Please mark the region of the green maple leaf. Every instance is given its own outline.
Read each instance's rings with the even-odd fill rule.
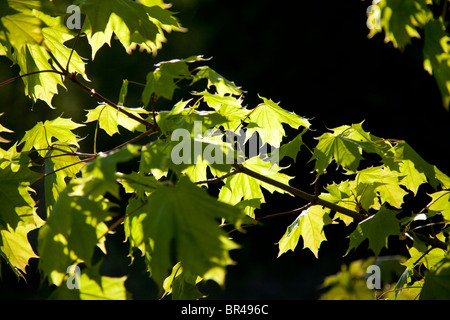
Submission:
[[[393,206],[400,209],[403,203],[403,199],[407,192],[399,186],[399,175],[393,171],[389,170],[389,168],[382,166],[377,167],[373,167],[358,171],[356,179],[359,183],[367,185],[365,192],[367,196],[374,199],[378,194],[381,200],[381,203],[387,202]],[[368,206],[378,209],[376,202],[372,200],[372,205]],[[372,197],[368,195],[372,193]]]
[[[193,82],[194,83],[202,79],[207,79],[208,83],[206,88],[210,88],[211,86],[215,86],[218,96],[235,95],[240,95],[242,92],[240,88],[233,82],[228,80],[206,65],[201,67],[197,68],[198,72],[194,75]]]
[[[426,275],[421,293],[419,299],[424,300],[446,300],[450,299],[450,262],[448,257],[445,257],[437,266]]]
[[[281,189],[252,177],[243,173],[237,173],[226,179],[225,184],[221,189],[218,198],[220,201],[234,205],[238,204],[241,200],[254,201],[259,199],[258,204],[266,202],[261,187],[272,193],[276,191],[280,193],[285,193],[285,191]],[[262,160],[258,157],[254,157],[245,161],[244,166],[252,170],[253,171],[269,177],[282,183],[288,185],[289,181],[292,177],[279,172],[280,168],[278,165]],[[254,206],[248,206],[246,212],[250,217],[254,218]]]
[[[320,196],[321,199],[325,200],[351,210],[355,210],[356,205],[356,201],[355,196],[358,197],[357,190],[354,189],[355,183],[352,181],[344,181],[338,184],[333,183],[325,188],[328,193],[321,193]],[[346,225],[348,225],[353,222],[353,218],[347,216],[336,212],[335,216],[342,220]],[[363,206],[366,210],[369,207]],[[362,199],[357,199],[362,202]]]
[[[158,97],[162,97],[168,100],[172,100],[174,92],[178,87],[176,83],[182,79],[188,79],[192,78],[189,68],[188,63],[204,60],[201,56],[193,56],[185,59],[177,59],[161,62],[156,65],[157,68],[152,72],[148,73],[146,79],[146,84],[142,94],[142,99],[145,106],[149,104],[152,95],[154,94]]]
[[[117,163],[126,162],[138,156],[140,146],[128,145],[120,149],[106,154],[104,153],[99,153],[96,159],[83,167],[81,171],[82,178],[77,178],[72,195],[81,196],[90,195],[94,197],[105,194],[107,192],[119,199],[119,186],[116,181]]]
[[[119,125],[132,132],[139,131],[146,131],[143,125],[135,120],[131,119],[127,116],[120,112],[115,108],[109,105],[105,104],[101,104],[94,109],[88,110],[87,117],[86,123],[98,121],[99,127],[107,132],[111,136],[119,132]],[[130,108],[120,107],[142,119],[141,114],[148,114],[149,112],[142,108]]]
[[[426,3],[426,0],[413,0],[409,1],[397,0],[382,0],[376,4],[381,9],[381,18],[380,23],[385,32],[385,42],[392,42],[394,46],[404,50],[406,45],[410,43],[412,37],[420,38],[420,36],[418,28],[423,26],[432,16],[432,14]],[[380,31],[375,28],[370,31],[369,37],[371,37],[375,34]]]
[[[290,157],[295,163],[297,159],[297,155],[303,145],[304,145],[302,137],[306,130],[303,131],[303,132],[299,134],[293,139],[287,143],[282,145],[281,146],[278,152],[279,152],[278,156],[280,161],[285,157]]]
[[[251,137],[254,132],[258,132],[263,142],[265,142],[276,148],[280,148],[281,141],[285,134],[283,123],[287,124],[293,128],[297,129],[301,126],[308,128],[311,126],[308,120],[299,116],[292,112],[289,112],[279,107],[279,103],[276,103],[269,99],[263,97],[259,97],[264,101],[252,110],[250,110],[247,119],[243,120],[253,124],[257,127],[247,128],[247,137]]]
[[[71,50],[63,44],[73,38],[75,34],[70,32],[66,27],[62,15],[66,14],[58,11],[52,2],[46,2],[27,0],[22,1],[8,0],[2,3],[5,7],[0,10],[0,48],[0,54],[5,55],[20,67],[20,74],[22,75],[39,71],[53,69],[51,62],[55,56],[59,63],[65,65]],[[52,108],[52,97],[58,93],[58,85],[65,87],[60,75],[54,73],[44,72],[30,75],[22,78],[25,85],[25,93],[35,101],[39,99],[44,101]],[[87,79],[85,72],[85,65],[78,53],[73,51],[69,67],[70,71],[80,73]]]
[[[345,138],[353,133],[350,126],[342,126],[337,128],[332,129],[333,133],[325,133],[318,138],[319,141],[314,150],[313,158],[316,160],[314,169],[318,171],[318,174],[322,174],[324,171],[333,160],[339,165],[351,171],[355,171],[359,165],[360,162],[363,158],[361,154],[361,148],[350,139]]]
[[[331,129],[332,133],[325,133],[316,140],[320,140],[314,150],[313,158],[316,161],[315,168],[321,175],[327,167],[333,160],[347,170],[352,171],[356,171],[362,158],[362,152],[373,153],[378,154],[382,159],[390,158],[394,158],[391,150],[392,146],[389,141],[377,137],[366,131],[362,128],[362,123],[358,123],[350,126],[346,125]]]
[[[100,274],[100,263],[97,266],[81,269],[79,275],[68,273],[69,276],[74,277],[71,279],[67,279],[68,283],[73,283],[77,282],[79,288],[69,288],[68,285],[61,285],[51,294],[50,299],[59,300],[126,300],[128,293],[125,286],[125,281],[127,280],[127,276],[119,277],[109,277]]]
[[[126,218],[128,234],[134,246],[139,247],[147,256],[147,262],[152,275],[156,282],[161,284],[168,275],[173,263],[171,256],[181,263],[184,271],[194,275],[198,275],[205,279],[211,279],[223,285],[226,266],[232,263],[228,251],[237,248],[236,244],[226,236],[225,232],[219,228],[218,223],[223,218],[227,221],[238,225],[243,216],[239,209],[220,202],[210,196],[203,190],[193,184],[186,178],[182,177],[175,186],[163,186],[157,189],[150,194],[143,206],[133,209],[133,214]]]
[[[75,150],[67,146],[57,146],[59,148],[48,151],[44,160],[45,175],[45,202],[48,216],[50,214],[53,205],[56,201],[60,192],[64,190],[66,186],[66,178],[74,178],[83,166],[85,163],[81,163],[79,158],[73,154]]]
[[[47,152],[47,149],[56,142],[66,145],[71,145],[79,147],[77,135],[71,131],[84,125],[76,123],[69,119],[59,117],[51,121],[47,120],[43,123],[39,121],[33,128],[26,132],[20,143],[24,143],[23,150],[21,151],[30,151],[33,147],[43,158]]]
[[[14,229],[9,226],[4,231],[0,226],[0,256],[2,256],[11,267],[17,277],[23,277],[23,274],[26,274],[26,267],[28,264],[30,258],[39,258],[35,253],[27,237],[29,232],[42,226],[45,223],[35,213],[36,224],[29,224],[21,223]]]
[[[419,185],[426,181],[424,178],[425,175],[429,182],[435,189],[439,184],[437,177],[437,172],[434,167],[423,159],[409,144],[404,141],[400,141],[394,148],[394,161],[401,164],[399,169],[398,169],[401,175],[405,175],[405,177],[400,181],[411,190],[416,191]],[[389,160],[384,162],[394,171],[396,166],[397,165]]]
[[[438,213],[442,214],[445,220],[449,221],[450,219],[450,191],[446,190],[442,191],[440,191],[430,194],[432,200],[428,206],[428,212],[433,215]]]
[[[155,189],[159,186],[158,182],[154,176],[148,176],[142,173],[133,172],[129,174],[117,173],[118,181],[124,188],[126,193],[134,193],[139,199],[143,200]]]
[[[375,214],[359,223],[356,229],[349,235],[350,241],[348,251],[358,247],[363,241],[367,239],[369,243],[369,248],[378,256],[382,248],[388,247],[388,236],[399,235],[400,233],[399,220],[394,216],[399,212],[397,211],[391,210],[381,206],[381,209]]]
[[[71,183],[59,196],[53,207],[46,224],[40,228],[38,238],[39,268],[52,284],[59,286],[64,279],[68,266],[79,262],[83,262],[90,266],[94,250],[97,245],[104,250],[103,244],[101,238],[107,230],[107,228],[104,222],[109,219],[111,214],[108,211],[110,207],[110,203],[101,196],[93,197],[91,195],[79,196],[73,195],[73,186]]]
[[[165,292],[163,296],[170,294],[173,300],[197,300],[206,296],[200,292],[197,284],[202,280],[202,278],[184,271],[180,263],[177,263],[172,269],[171,275],[165,279],[163,286]]]
[[[316,258],[318,258],[318,253],[321,243],[327,240],[323,230],[324,225],[331,223],[331,220],[322,206],[313,206],[303,211],[287,229],[285,233],[278,243],[279,249],[278,257],[290,250],[294,251],[298,243],[300,236],[302,237],[304,246],[312,251]]]
[[[116,181],[116,163],[128,161],[137,155],[139,147],[128,145],[123,148],[107,154],[100,153],[96,159],[83,167],[81,171],[81,177],[71,181],[64,190],[60,192],[56,201],[53,206],[47,222],[39,231],[38,252],[40,256],[40,268],[53,284],[60,285],[63,280],[68,265],[81,261],[89,265],[96,246],[104,250],[104,236],[107,230],[105,223],[111,216],[108,210],[113,206],[103,195],[108,192],[114,196],[118,197],[119,187]]]
[[[418,260],[429,270],[433,269],[446,255],[445,251],[439,248],[435,248],[430,250],[426,254],[413,246],[407,250],[409,251],[410,258],[402,264],[412,271],[415,267]]]
[[[166,40],[164,35],[164,31],[182,31],[184,30],[173,16],[171,12],[157,5],[149,7],[134,1],[126,0],[79,0],[74,3],[79,5],[83,14],[87,17],[83,28],[92,49],[92,59],[94,59],[97,52],[104,44],[110,44],[111,37],[114,33],[127,51],[129,52],[137,46],[150,53],[155,53],[162,47],[162,43]]]
[[[22,277],[26,272],[25,268],[28,264],[29,259],[37,257],[32,248],[27,237],[28,233],[33,230],[42,226],[44,222],[37,214],[36,207],[36,203],[30,193],[35,191],[29,187],[41,176],[39,174],[29,169],[28,166],[29,158],[24,154],[18,153],[15,144],[7,151],[0,149],[0,201],[2,204],[0,211],[0,254],[11,267],[13,271],[18,277]]]
[[[25,166],[20,166],[20,168],[13,168],[12,164],[0,169],[0,202],[3,204],[0,210],[0,220],[14,229],[22,222],[26,225],[35,223],[34,219],[36,215],[35,202],[29,193],[33,191],[29,186],[41,176],[39,174],[31,170]]]
[[[429,21],[424,27],[424,43],[423,47],[424,63],[424,67],[429,73],[433,75],[440,90],[444,107],[449,111],[450,103],[450,46],[449,44],[450,38],[445,29],[445,25],[441,18],[439,19]]]
[[[249,111],[242,106],[242,99],[229,95],[222,96],[217,94],[212,94],[206,91],[198,93],[203,96],[204,101],[208,104],[209,107],[217,111],[221,115],[225,117],[227,121],[223,124],[227,130],[236,130],[242,123],[243,119],[248,115]]]

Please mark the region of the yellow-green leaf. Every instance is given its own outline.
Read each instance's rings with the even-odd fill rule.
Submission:
[[[325,211],[322,206],[311,206],[311,207],[303,211],[287,229],[286,232],[278,243],[279,249],[278,257],[289,250],[294,251],[298,243],[300,236],[302,237],[304,246],[312,251],[316,258],[318,258],[318,253],[321,243],[327,240],[323,229],[324,225],[329,224],[331,220]]]

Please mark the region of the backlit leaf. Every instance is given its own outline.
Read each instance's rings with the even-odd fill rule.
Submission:
[[[377,213],[359,223],[355,231],[353,231],[350,235],[349,251],[360,246],[363,241],[367,239],[369,243],[369,248],[378,256],[382,248],[388,248],[388,237],[398,235],[400,234],[399,224],[395,215],[399,212],[382,207]]]
[[[47,120],[43,123],[39,122],[31,129],[27,131],[20,143],[24,143],[23,151],[29,151],[34,148],[43,157],[47,153],[47,149],[56,142],[66,145],[71,145],[79,147],[77,135],[71,131],[82,126],[82,124],[78,124],[69,119],[59,117],[51,121]]]
[[[264,101],[252,110],[250,110],[247,118],[243,121],[254,123],[257,127],[250,128],[246,131],[249,138],[254,132],[258,132],[263,142],[265,142],[276,148],[280,147],[281,141],[285,134],[283,123],[287,124],[291,127],[297,129],[301,126],[309,129],[310,124],[308,120],[297,115],[293,112],[289,112],[281,108],[278,103],[273,102],[272,100],[261,97],[260,98]]]
[[[233,263],[228,252],[238,246],[218,227],[218,221],[223,218],[227,221],[238,224],[243,217],[242,213],[236,208],[220,202],[211,197],[203,190],[193,184],[186,178],[181,178],[175,186],[163,186],[157,189],[150,194],[146,203],[125,220],[130,220],[129,237],[134,241],[134,245],[142,249],[151,257],[147,262],[153,277],[160,285],[168,275],[173,264],[173,257],[181,262],[184,271],[200,276],[206,279],[212,279],[220,284],[223,284],[226,266]]]
[[[298,243],[300,236],[302,237],[304,246],[312,251],[316,258],[318,258],[318,253],[321,243],[326,240],[323,228],[325,224],[329,224],[331,220],[328,215],[324,210],[322,206],[312,206],[301,213],[296,219],[287,229],[285,233],[278,243],[279,249],[278,257],[289,250],[294,251]]]
[[[101,104],[94,109],[89,110],[86,116],[87,118],[85,122],[86,123],[97,121],[99,122],[99,127],[106,131],[110,136],[114,135],[115,133],[119,133],[119,125],[132,132],[139,131],[145,131],[145,127],[140,123],[135,120],[131,119],[127,116],[120,112],[115,108],[107,104]],[[133,109],[119,106],[124,109],[130,113],[142,119],[141,114],[148,114],[149,112],[142,108],[137,108]]]
[[[183,31],[183,29],[175,18],[171,12],[158,6],[149,7],[133,1],[127,0],[79,0],[74,3],[80,5],[82,14],[86,14],[87,18],[83,29],[92,48],[92,58],[94,58],[98,50],[105,44],[109,45],[113,32],[117,37],[127,51],[130,52],[137,46],[149,53],[156,53],[162,46],[162,44],[165,40],[164,31],[168,32],[173,31]]]

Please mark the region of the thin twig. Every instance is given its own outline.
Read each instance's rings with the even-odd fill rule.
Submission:
[[[255,219],[257,221],[261,221],[267,219],[288,215],[295,214],[303,211],[307,209],[312,205],[311,203],[307,203],[307,204],[299,208],[294,209],[289,211],[282,212],[268,215]]]
[[[377,297],[377,301],[378,300],[384,295],[391,292],[401,291],[404,290],[418,288],[424,288],[421,286],[410,286],[408,287],[397,288],[390,290],[388,290],[384,292]]]
[[[147,202],[145,201],[139,206],[138,207],[122,216],[118,219],[109,227],[107,231],[100,236],[97,240],[98,241],[99,241],[116,228],[123,222],[125,218],[130,216],[139,210],[147,204]]]
[[[72,166],[87,162],[88,162],[95,159],[97,157],[91,157],[91,158],[80,160],[76,162],[72,163],[68,165],[57,169],[47,173],[43,175],[38,178],[37,178],[35,182],[45,178],[50,175],[53,174],[57,173],[59,171],[64,170]]]
[[[36,71],[28,73],[11,78],[0,83],[0,87],[1,87],[8,84],[13,82],[24,77],[25,77],[40,73],[56,73],[62,76],[66,75],[62,72],[55,70],[38,70],[40,71]]]
[[[229,177],[237,173],[239,173],[235,170],[231,170],[229,173],[225,174],[222,176],[209,179],[195,182],[195,184],[211,184],[220,182],[228,177]]]
[[[156,118],[155,108],[156,94],[154,93],[152,93],[151,98],[151,106],[152,110],[153,122],[156,126],[157,125]]]
[[[127,145],[135,142],[145,137],[146,137],[155,132],[155,129],[151,128],[153,129],[148,130],[145,132],[127,141],[122,144],[117,146],[112,149],[105,152],[106,154],[111,153]]]

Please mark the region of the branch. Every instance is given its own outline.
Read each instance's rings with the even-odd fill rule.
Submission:
[[[62,76],[66,75],[62,72],[55,70],[38,70],[40,71],[36,71],[28,73],[11,78],[0,83],[0,87],[1,87],[15,81],[24,77],[29,76],[40,73],[56,73]]]
[[[425,235],[415,232],[414,233],[419,239],[435,248],[439,248],[443,250],[447,251],[448,247],[447,244],[435,238],[431,238]]]
[[[358,221],[362,221],[368,217],[360,213],[343,207],[319,198],[319,197],[308,193],[265,176],[251,170],[241,165],[233,165],[237,171],[248,175],[259,180],[279,188],[290,193],[295,196],[306,200],[312,204],[310,205],[321,205],[335,211],[353,218]]]
[[[196,181],[195,184],[208,184],[217,183],[239,172],[235,170],[231,170],[230,172],[219,177],[217,177],[201,181]]]

